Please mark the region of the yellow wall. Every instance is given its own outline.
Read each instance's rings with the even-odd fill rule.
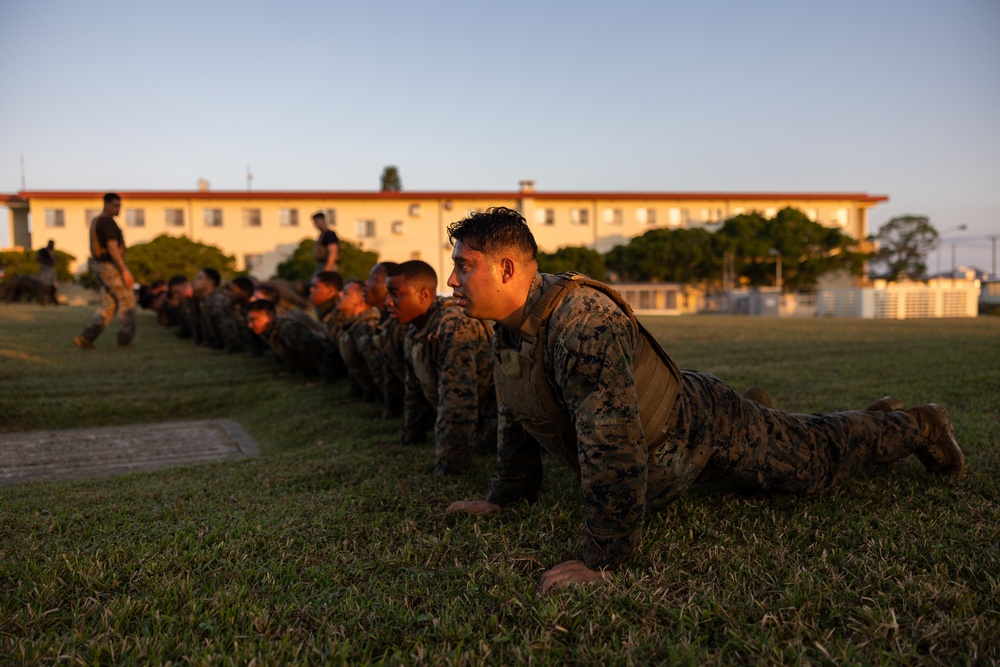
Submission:
[[[237,268],[243,270],[248,255],[260,257],[252,272],[259,278],[267,278],[303,239],[317,237],[310,217],[318,210],[335,210],[334,228],[338,235],[378,254],[381,260],[401,261],[416,258],[426,261],[438,271],[440,291],[447,292],[446,282],[451,266],[446,226],[473,211],[499,205],[521,209],[542,251],[551,252],[566,246],[589,246],[603,253],[651,229],[712,225],[738,213],[756,211],[769,216],[789,205],[800,209],[824,225],[836,226],[859,240],[867,236],[867,209],[876,203],[855,199],[814,200],[789,196],[759,201],[708,195],[703,198],[672,198],[668,195],[634,196],[547,195],[529,192],[479,196],[456,193],[405,193],[390,197],[374,192],[371,196],[330,193],[223,193],[201,192],[163,194],[122,192],[123,209],[118,219],[128,246],[148,241],[161,234],[184,235],[203,243],[211,244],[236,257]],[[30,200],[33,247],[40,247],[53,238],[58,248],[77,256],[73,271],[84,270],[88,254],[89,215],[102,210],[101,198],[90,193],[21,193]],[[282,208],[298,210],[298,226],[284,226],[278,221]],[[63,210],[64,227],[47,227],[46,209]],[[222,227],[205,226],[205,209],[222,210]],[[166,209],[182,209],[184,226],[167,226]],[[244,225],[244,209],[260,209],[260,226]],[[142,227],[128,225],[128,211],[142,208],[145,223]],[[374,221],[374,237],[359,237],[359,221]],[[587,223],[573,222],[574,211],[587,210]],[[547,223],[546,211],[551,210],[551,224]]]

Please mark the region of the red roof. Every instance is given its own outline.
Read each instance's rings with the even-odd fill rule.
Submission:
[[[814,200],[818,201],[849,200],[875,204],[888,201],[888,196],[863,193],[826,192],[585,192],[507,191],[413,191],[393,192],[371,191],[166,191],[137,191],[115,190],[124,199],[229,199],[379,199],[428,200],[494,199],[502,200],[529,198],[568,200],[595,199],[642,200],[703,200],[708,199],[758,201],[765,200]],[[39,191],[21,191],[15,195],[0,195],[2,201],[27,200],[33,198],[62,199],[101,199],[106,191]]]

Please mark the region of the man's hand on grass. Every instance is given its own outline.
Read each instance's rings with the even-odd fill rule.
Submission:
[[[494,514],[500,512],[500,506],[484,501],[455,501],[446,510],[446,514],[465,513],[477,515],[484,514]]]
[[[557,588],[565,587],[576,584],[589,584],[609,580],[610,574],[604,570],[595,570],[588,567],[581,560],[572,560],[561,563],[543,573],[540,579],[536,592],[546,594]]]

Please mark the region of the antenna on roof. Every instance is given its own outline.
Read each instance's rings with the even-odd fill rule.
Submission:
[[[252,189],[252,183],[254,176],[252,172],[249,163],[246,168],[247,190],[249,193]]]

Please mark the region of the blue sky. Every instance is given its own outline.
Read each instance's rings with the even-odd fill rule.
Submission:
[[[539,190],[774,191],[862,191],[891,197],[870,215],[873,229],[897,214],[925,214],[940,231],[965,223],[967,231],[949,233],[960,263],[992,268],[990,235],[1000,234],[1000,3],[990,0],[761,1],[641,2],[297,2],[79,2],[38,0],[0,4],[0,193],[20,190],[22,154],[27,189],[189,189],[206,177],[214,189],[244,189],[250,164],[256,189],[376,189],[383,166],[398,165],[406,190],[514,190],[519,179],[534,178]],[[1,225],[0,246],[8,243],[6,223]]]

